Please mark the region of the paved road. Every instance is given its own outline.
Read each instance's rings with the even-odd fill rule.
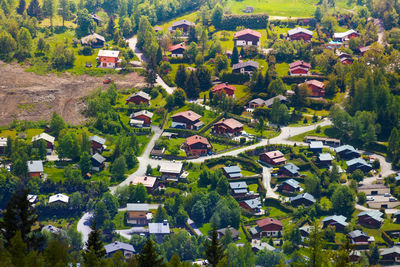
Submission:
[[[383,19],[378,19],[374,18],[373,20],[374,24],[378,27],[378,43],[379,43],[385,46],[387,45],[387,42],[385,40],[385,33],[384,24],[382,20]]]
[[[263,185],[266,190],[266,197],[278,199],[279,197],[279,195],[274,192],[271,187],[270,180],[271,182],[271,172],[270,174],[271,168],[263,167],[263,177],[262,181]]]
[[[85,247],[89,235],[92,230],[90,227],[90,222],[94,214],[86,212],[81,218],[78,222],[77,227],[77,231],[81,233],[82,235],[82,240]]]
[[[137,41],[137,37],[135,36],[131,37],[133,38],[128,39],[128,42],[129,46],[134,52],[142,63],[146,63],[146,59],[144,55],[140,49],[136,47]],[[168,94],[172,94],[176,87],[171,87],[166,84],[161,77],[157,74],[156,83],[162,87],[166,90]]]

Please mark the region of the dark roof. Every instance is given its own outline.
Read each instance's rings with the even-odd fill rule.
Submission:
[[[290,163],[286,164],[286,165],[281,168],[283,168],[293,174],[297,174],[300,169],[300,168],[293,164],[293,163]]]
[[[226,228],[222,228],[217,230],[218,233],[222,235],[225,235],[226,230],[229,229],[231,232],[233,240],[234,239],[238,238],[240,233],[238,230],[232,227],[228,227]]]
[[[259,66],[259,63],[254,61],[244,61],[233,65],[232,69],[234,70],[237,69],[243,68],[249,66],[256,68],[260,67]]]
[[[292,197],[290,198],[290,202],[292,202],[296,200],[303,199],[309,200],[310,201],[314,203],[316,202],[315,198],[310,194],[308,193],[302,193],[304,194],[300,194],[294,197]]]
[[[246,182],[245,181],[242,181],[238,182],[233,182],[229,183],[229,185],[232,190],[243,189],[247,189],[248,187]]]

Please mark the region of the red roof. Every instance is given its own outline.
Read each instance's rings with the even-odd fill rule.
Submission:
[[[283,225],[281,221],[271,218],[265,218],[257,221],[257,225],[261,228],[271,224],[280,226],[282,227]]]
[[[231,118],[227,119],[223,119],[215,124],[216,125],[222,124],[230,128],[230,129],[234,129],[243,127],[243,124],[236,120]]]
[[[208,146],[211,146],[208,140],[207,139],[207,138],[197,135],[196,135],[186,138],[186,143],[189,147],[190,146],[197,143],[202,143]]]
[[[188,111],[184,111],[176,114],[170,117],[173,118],[181,116],[193,122],[201,118],[201,115],[198,114],[190,110]]]
[[[296,61],[294,62],[289,64],[289,69],[290,69],[300,66],[304,68],[306,68],[310,69],[311,67],[311,65],[310,64],[303,61]]]
[[[238,38],[244,35],[245,35],[249,34],[259,38],[261,38],[261,33],[258,32],[251,29],[247,29],[237,32],[234,34],[234,38]]]
[[[306,84],[309,85],[314,85],[316,87],[323,89],[325,88],[325,84],[324,83],[317,80],[309,80],[311,81],[306,81]]]
[[[220,92],[219,91],[226,88],[231,90],[234,91],[235,91],[235,87],[226,83],[221,83],[223,84],[218,84],[213,87],[212,90],[212,91],[216,92]]]
[[[305,68],[301,66],[297,66],[289,69],[290,73],[295,73],[296,71],[299,72],[297,71],[302,70],[306,73],[310,72],[309,71],[309,68]]]
[[[277,150],[276,151],[272,151],[264,153],[266,155],[271,159],[273,159],[285,156],[283,154],[283,153]]]
[[[181,48],[185,50],[187,48],[181,43],[179,44],[177,44],[172,46],[168,48],[168,51],[172,52],[173,51]]]

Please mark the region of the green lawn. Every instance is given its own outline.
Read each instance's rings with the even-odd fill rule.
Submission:
[[[258,188],[258,184],[250,184],[248,187],[249,191],[257,192]]]
[[[125,215],[126,212],[123,211],[119,212],[117,214],[112,221],[113,221],[115,225],[117,230],[129,229],[133,226],[129,226],[131,225],[126,224]]]
[[[212,228],[211,223],[208,223],[204,224],[200,227],[197,225],[198,226],[200,231],[206,236],[208,236],[210,231],[212,230]]]
[[[298,135],[290,137],[289,140],[294,141],[303,141],[305,136],[311,135],[312,136],[329,137],[333,138],[337,138],[337,133],[334,128],[333,128],[329,126],[323,126],[325,127],[321,127],[321,131],[318,133],[314,130]]]
[[[65,180],[64,179],[64,174],[63,176],[64,170],[64,169],[53,167],[46,167],[45,165],[44,170],[44,174],[47,174],[47,179],[49,179],[53,181],[53,182],[57,182]]]
[[[278,75],[278,76],[282,77],[283,76],[287,76],[288,74],[289,68],[289,64],[287,63],[277,63],[276,66],[276,71]]]

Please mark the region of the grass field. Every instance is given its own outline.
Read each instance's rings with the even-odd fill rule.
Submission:
[[[337,134],[333,127],[328,126],[324,126],[326,127],[321,127],[321,131],[318,133],[314,130],[298,135],[294,136],[289,138],[289,140],[294,141],[299,141],[299,142],[303,141],[305,136],[310,135],[314,136],[327,137],[336,138],[337,136]]]

